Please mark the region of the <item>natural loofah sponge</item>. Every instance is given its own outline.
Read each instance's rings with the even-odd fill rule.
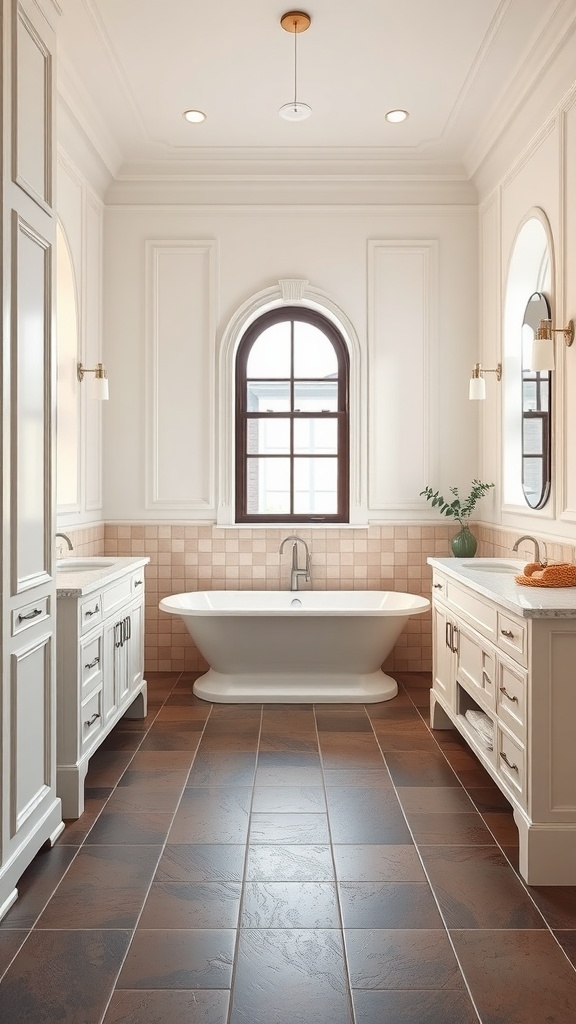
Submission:
[[[515,577],[515,581],[522,585],[545,587],[569,587],[576,586],[576,565],[569,563],[557,563],[544,566],[540,563],[528,563],[524,569],[524,573]]]

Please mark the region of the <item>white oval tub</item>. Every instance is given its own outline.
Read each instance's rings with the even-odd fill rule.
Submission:
[[[426,613],[431,604],[426,598],[405,593],[374,591],[287,591],[207,591],[178,594],[163,599],[159,606],[162,611],[181,616],[196,646],[210,666],[208,672],[198,679],[193,688],[196,695],[208,701],[238,703],[368,703],[391,699],[399,692],[395,680],[381,671],[381,665],[392,650],[410,615]]]

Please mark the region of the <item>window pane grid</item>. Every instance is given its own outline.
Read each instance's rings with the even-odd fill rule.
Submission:
[[[237,365],[237,519],[247,521],[322,520],[347,522],[348,489],[347,357],[343,342],[332,326],[317,314],[310,314],[310,322],[286,318],[281,324],[285,341],[282,358],[289,362],[291,376],[277,374],[273,358],[260,347],[258,357],[266,375],[248,375],[252,347],[268,330],[270,339],[274,337],[268,325],[255,331],[247,344],[244,359],[240,360],[241,342]],[[298,376],[296,372],[296,328],[304,327],[298,342]],[[278,326],[279,315],[265,318]],[[270,433],[265,422],[278,425]],[[308,328],[312,341],[308,347]]]

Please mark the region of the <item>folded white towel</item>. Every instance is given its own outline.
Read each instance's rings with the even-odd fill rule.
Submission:
[[[482,712],[469,709],[465,713],[465,717],[475,730],[483,744],[489,749],[493,749],[493,742],[494,726],[492,721],[489,716]]]

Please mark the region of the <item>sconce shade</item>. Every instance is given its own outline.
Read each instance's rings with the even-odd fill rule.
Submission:
[[[531,364],[530,369],[533,371],[540,371],[540,372],[553,370],[555,366],[554,345],[554,338],[536,337],[533,342],[532,346],[530,362]]]
[[[109,400],[109,383],[107,377],[96,377],[93,381],[91,390],[92,394],[92,398],[100,400]]]
[[[469,386],[469,400],[485,400],[486,396],[486,386],[485,379],[480,376],[474,376],[470,379]]]

